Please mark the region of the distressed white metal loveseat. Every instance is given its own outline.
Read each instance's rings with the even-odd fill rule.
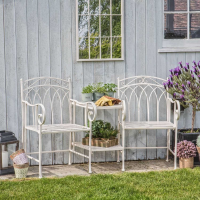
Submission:
[[[90,147],[91,145],[91,123],[95,118],[97,113],[95,104],[91,102],[85,103],[81,103],[75,100],[71,99],[72,94],[71,83],[70,78],[67,80],[57,78],[47,77],[39,77],[23,81],[21,78],[21,92],[22,114],[22,145],[26,152],[29,158],[39,163],[39,178],[43,177],[42,176],[42,153],[50,153],[69,152],[69,160],[68,164],[70,165],[72,161],[71,156],[72,153],[77,154],[84,157],[89,159],[89,172],[91,173],[91,151],[89,148],[89,156],[87,156],[77,152],[73,146],[73,144],[75,141],[75,133],[86,131],[88,131],[90,136]],[[58,150],[52,149],[49,151],[43,151],[42,145],[43,147],[47,141],[42,142],[42,136],[46,134],[58,134],[60,133],[65,133],[69,135],[69,149],[65,150]],[[39,151],[37,152],[27,152],[27,131],[32,131],[38,134],[39,138]],[[75,110],[76,104],[82,105],[85,109],[85,125],[80,125],[75,123]],[[33,145],[38,145],[35,141],[29,141]],[[40,156],[38,159],[32,156],[36,154]],[[87,124],[88,119],[90,123],[89,128]],[[90,105],[90,111],[88,108]]]
[[[120,80],[118,77],[118,98],[125,100],[124,111],[123,110],[124,115],[121,120],[119,119],[122,130],[122,145],[123,149],[160,149],[167,149],[167,162],[169,157],[169,150],[174,156],[174,169],[176,169],[177,159],[177,132],[178,122],[180,115],[180,105],[179,101],[173,101],[165,90],[162,83],[167,81],[160,78],[148,76],[135,76],[133,77],[127,78]],[[126,142],[125,140],[127,132],[131,130],[135,130],[136,134],[144,130],[160,130],[162,129],[167,130],[167,145],[163,147],[147,147],[145,143],[143,146],[137,147],[129,147],[125,146]],[[173,152],[170,147],[170,130],[175,129],[175,148]],[[174,104],[174,118],[173,122],[171,122],[171,104]],[[125,158],[124,152],[121,159]],[[123,165],[123,171],[126,169]],[[135,138],[134,136],[131,137]],[[156,134],[156,132],[153,133]]]

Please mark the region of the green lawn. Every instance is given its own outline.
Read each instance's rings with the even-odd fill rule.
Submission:
[[[11,199],[46,199],[50,200],[65,199],[84,199],[82,200],[91,199],[138,199],[187,199],[185,200],[194,199],[200,199],[200,168],[196,168],[194,169],[184,169],[173,171],[154,172],[144,173],[121,173],[113,175],[93,175],[85,177],[86,176],[70,176],[58,179],[49,179],[23,180],[19,181],[15,180],[11,181],[0,181],[0,199],[4,200]]]

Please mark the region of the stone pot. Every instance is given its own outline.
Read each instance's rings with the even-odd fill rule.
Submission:
[[[82,93],[82,101],[84,102],[88,102],[92,101],[93,93]]]
[[[94,101],[95,101],[99,100],[103,95],[104,97],[104,93],[102,93],[94,92]]]

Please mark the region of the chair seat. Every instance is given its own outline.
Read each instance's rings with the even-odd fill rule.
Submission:
[[[125,122],[125,129],[174,129],[176,128],[174,124],[170,122],[166,121],[134,121],[130,122]]]
[[[89,127],[83,126],[76,124],[44,124],[46,125],[42,125],[42,132],[43,134],[50,133],[57,133],[72,132],[76,132],[89,131],[90,129]],[[30,126],[26,126],[26,129],[37,132],[39,132],[39,126],[33,125],[28,125]]]

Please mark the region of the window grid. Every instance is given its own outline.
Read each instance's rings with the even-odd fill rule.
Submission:
[[[124,42],[122,41],[123,37],[123,27],[124,27],[123,23],[124,18],[123,9],[123,0],[121,0],[121,14],[112,14],[112,0],[110,0],[110,14],[101,14],[101,0],[99,0],[99,13],[97,14],[90,14],[90,0],[88,0],[88,14],[79,14],[78,11],[78,0],[77,1],[77,6],[76,13],[77,11],[77,16],[88,16],[88,37],[80,37],[83,38],[88,38],[88,47],[89,59],[79,59],[79,43],[77,43],[77,47],[78,45],[77,52],[77,56],[78,60],[84,60],[88,61],[89,60],[91,61],[100,60],[102,59],[102,55],[101,44],[102,38],[109,38],[110,42],[110,58],[105,58],[102,60],[123,60],[124,54],[123,56],[124,46]],[[99,37],[91,37],[90,34],[90,16],[99,16]],[[99,38],[99,42],[100,54],[99,56],[100,58],[91,59],[90,50],[91,49],[90,40],[92,38]],[[102,36],[101,33],[101,16],[110,16],[110,35],[108,36]],[[120,16],[121,18],[121,35],[119,36],[113,36],[112,33],[112,17],[114,16]],[[113,58],[112,54],[113,44],[113,38],[121,38],[121,58]],[[78,29],[76,33],[77,35],[77,42],[79,41],[79,34]],[[78,19],[77,21],[77,27],[78,25]]]
[[[187,11],[165,11],[164,9],[164,14],[187,14],[187,39],[190,39],[190,14],[200,14],[200,11],[190,11],[190,0],[187,0]]]

